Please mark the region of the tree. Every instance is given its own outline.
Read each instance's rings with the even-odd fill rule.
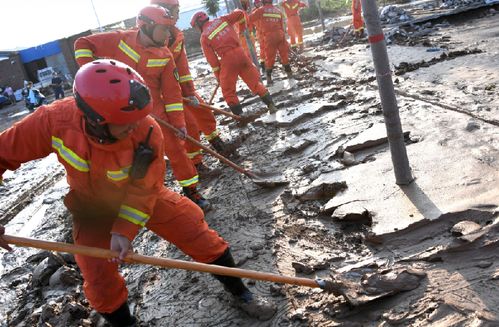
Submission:
[[[202,2],[204,5],[207,11],[208,15],[216,17],[219,10],[220,9],[219,6],[218,0],[202,0]]]

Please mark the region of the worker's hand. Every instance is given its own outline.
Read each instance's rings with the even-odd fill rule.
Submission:
[[[194,96],[190,96],[186,97],[188,98],[191,105],[196,107],[199,106],[200,103],[198,99]]]
[[[178,128],[178,130],[176,134],[178,138],[182,139],[183,140],[187,139],[186,138],[187,133],[187,129],[184,127],[180,127],[182,128]]]
[[[12,249],[8,244],[3,238],[2,236],[4,235],[5,231],[5,229],[3,225],[0,225],[0,247],[1,247],[9,251],[12,251]]]
[[[112,251],[116,251],[119,252],[119,257],[110,259],[111,262],[120,263],[122,263],[128,253],[128,252],[132,251],[132,248],[130,240],[126,237],[120,234],[114,233],[112,233],[110,248]]]

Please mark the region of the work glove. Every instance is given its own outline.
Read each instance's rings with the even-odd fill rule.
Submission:
[[[9,251],[12,251],[12,249],[8,244],[3,238],[2,236],[4,235],[5,231],[5,229],[3,225],[0,225],[0,247],[1,247]]]
[[[177,137],[183,140],[187,139],[186,138],[187,133],[187,129],[184,127],[178,128],[178,131],[176,133]]]
[[[110,245],[110,250],[119,252],[119,257],[110,259],[111,262],[118,263],[123,263],[123,261],[127,255],[128,253],[132,251],[132,248],[130,240],[126,237],[120,234],[114,233],[112,233]]]
[[[188,96],[189,101],[192,106],[198,107],[200,103],[198,99],[196,98],[198,97],[192,96]]]

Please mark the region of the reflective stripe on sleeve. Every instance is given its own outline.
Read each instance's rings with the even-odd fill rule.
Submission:
[[[150,67],[148,68],[155,67],[163,67],[167,65],[170,59],[171,58],[165,58],[161,59],[148,59],[146,67]]]
[[[140,55],[127,44],[122,40],[121,40],[118,47],[120,47],[118,48],[135,62],[138,63],[140,59]]]
[[[126,166],[128,167],[124,167],[116,171],[107,171],[107,177],[112,180],[115,181],[121,181],[128,178],[129,177],[129,173],[131,166]]]
[[[150,217],[149,215],[141,211],[129,206],[125,205],[121,205],[119,212],[118,217],[122,218],[130,222],[143,227],[147,222]]]
[[[183,111],[183,103],[171,103],[173,104],[169,104],[165,105],[165,111],[168,112]]]
[[[57,151],[61,158],[71,166],[77,170],[81,172],[89,172],[90,168],[90,162],[85,160],[77,155],[75,152],[65,146],[63,140],[52,135],[52,147]]]
[[[188,75],[183,75],[179,77],[179,83],[185,83],[193,80],[192,76],[190,74]]]
[[[75,59],[84,58],[94,58],[93,53],[93,51],[89,49],[79,49],[75,50]]]
[[[197,156],[202,154],[202,150],[197,150],[199,151],[191,152],[187,152],[187,157],[188,155],[189,159],[192,159],[196,157]]]
[[[195,184],[199,182],[199,176],[197,175],[192,178],[187,180],[180,180],[178,181],[181,186],[184,187],[188,187]]]
[[[213,132],[208,135],[205,135],[206,139],[209,141],[217,137],[218,135],[219,137],[219,132],[218,130],[214,130]]]

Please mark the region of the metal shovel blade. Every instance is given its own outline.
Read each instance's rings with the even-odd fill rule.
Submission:
[[[251,178],[253,182],[259,186],[266,188],[271,188],[285,185],[289,184],[289,180],[288,182],[282,175],[275,173],[260,173],[256,174],[251,174],[250,178]]]

